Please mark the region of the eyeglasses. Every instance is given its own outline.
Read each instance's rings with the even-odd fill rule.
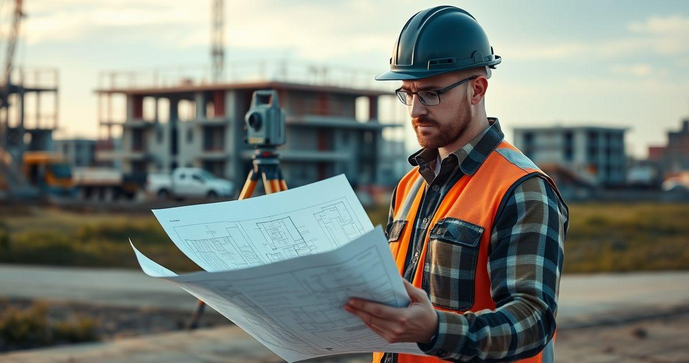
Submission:
[[[408,106],[413,104],[413,95],[416,94],[422,104],[428,106],[432,106],[440,104],[440,94],[444,93],[466,82],[479,77],[479,75],[475,75],[470,77],[469,77],[448,86],[440,90],[423,90],[416,92],[414,92],[400,88],[395,91],[398,98],[402,103]]]

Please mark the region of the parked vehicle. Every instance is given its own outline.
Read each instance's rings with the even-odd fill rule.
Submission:
[[[166,174],[149,174],[146,183],[148,193],[155,195],[160,199],[177,198],[202,198],[204,197],[212,199],[223,197],[232,197],[234,194],[234,184],[230,181],[216,177],[212,173],[200,168],[178,168],[173,171],[172,175]]]
[[[78,189],[82,199],[90,199],[113,200],[124,198],[128,200],[134,200],[138,192],[144,189],[146,179],[146,175],[124,174],[120,171],[115,169],[104,167],[90,167],[86,168],[75,168],[73,173],[74,175],[74,185]]]

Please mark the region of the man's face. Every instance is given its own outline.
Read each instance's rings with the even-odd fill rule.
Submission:
[[[440,94],[440,103],[433,106],[426,106],[421,103],[418,96],[414,95],[412,104],[408,106],[411,118],[412,125],[417,137],[420,146],[424,148],[439,148],[450,144],[456,140],[463,134],[470,122],[472,117],[467,89],[472,82],[472,80]],[[439,90],[459,81],[468,76],[453,72],[417,80],[405,80],[402,84],[402,89],[414,92],[421,90]]]

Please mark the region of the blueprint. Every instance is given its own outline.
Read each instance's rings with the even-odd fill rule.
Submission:
[[[349,298],[356,297],[383,303],[390,306],[402,307],[408,305],[409,299],[389,251],[382,229],[378,227],[349,243],[330,251],[245,269],[216,272],[199,272],[178,276],[146,257],[132,245],[143,270],[151,276],[167,279],[201,300],[226,317],[285,360],[292,362],[328,355],[382,351],[423,355],[415,343],[400,343],[390,344],[363,324],[359,318],[345,311],[343,307]]]
[[[147,275],[172,282],[218,311],[285,360],[296,361],[329,355],[381,351],[423,355],[415,343],[390,344],[363,324],[359,318],[345,311],[343,307],[349,298],[357,297],[397,307],[408,306],[409,299],[381,228],[374,228],[345,177],[341,175],[314,184],[270,195],[236,201],[154,210],[155,216],[178,248],[205,271],[178,275],[148,258],[130,242],[141,268]]]
[[[371,222],[344,175],[340,175],[317,183],[278,193],[244,200],[153,210],[155,216],[177,247],[192,260],[206,271],[223,271],[251,267],[334,249],[373,229]]]

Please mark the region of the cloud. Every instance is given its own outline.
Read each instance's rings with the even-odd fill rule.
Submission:
[[[612,72],[615,73],[625,75],[631,75],[639,77],[645,77],[649,75],[653,72],[653,68],[648,64],[641,64],[623,65],[617,64],[610,67]]]
[[[138,4],[128,0],[117,1],[109,0],[95,0],[88,2],[78,2],[71,0],[62,0],[59,6],[55,6],[55,2],[44,1],[30,2],[27,11],[28,15],[23,26],[22,33],[29,44],[36,44],[54,42],[72,42],[88,40],[95,40],[106,41],[113,39],[122,38],[122,30],[128,34],[138,34],[130,37],[129,41],[139,41],[143,38],[148,38],[152,42],[159,40],[165,40],[166,33],[150,32],[151,29],[167,28],[174,34],[183,32],[185,28],[194,29],[205,21],[206,29],[210,29],[209,21],[210,17],[210,11],[203,12],[208,16],[202,16],[200,11],[189,11],[188,6],[182,6],[181,1],[173,0],[167,1],[149,0],[142,4]]]
[[[380,53],[381,65],[386,65],[388,54],[392,48],[398,24],[393,22],[380,22],[374,5],[362,0],[346,1],[327,3],[294,1],[289,3],[266,0],[255,0],[250,3],[240,2],[225,2],[225,44],[230,53],[235,49],[272,50],[282,54],[289,53],[300,59],[319,61],[343,59],[361,54]],[[58,7],[55,1],[37,0],[27,9],[28,16],[22,30],[28,45],[54,43],[97,42],[109,42],[114,46],[135,43],[159,44],[164,47],[182,49],[201,46],[211,46],[211,1],[204,1],[197,5],[184,0],[94,0],[87,2],[72,0],[63,0]]]
[[[618,59],[625,56],[632,56],[637,55],[646,57],[655,55],[670,56],[685,55],[689,50],[689,42],[686,37],[689,32],[689,18],[678,15],[666,17],[652,16],[641,22],[633,22],[627,25],[628,35],[621,38],[601,41],[588,41],[544,44],[540,42],[536,44],[527,43],[519,44],[503,44],[497,47],[505,57],[522,60],[573,60],[577,58],[584,59]],[[636,74],[644,71],[637,69]]]
[[[686,35],[689,34],[689,18],[679,15],[674,15],[672,16],[663,17],[657,16],[652,16],[644,21],[642,22],[633,22],[629,24],[628,29],[634,33],[647,34],[651,34],[674,37],[678,36],[686,39]]]

